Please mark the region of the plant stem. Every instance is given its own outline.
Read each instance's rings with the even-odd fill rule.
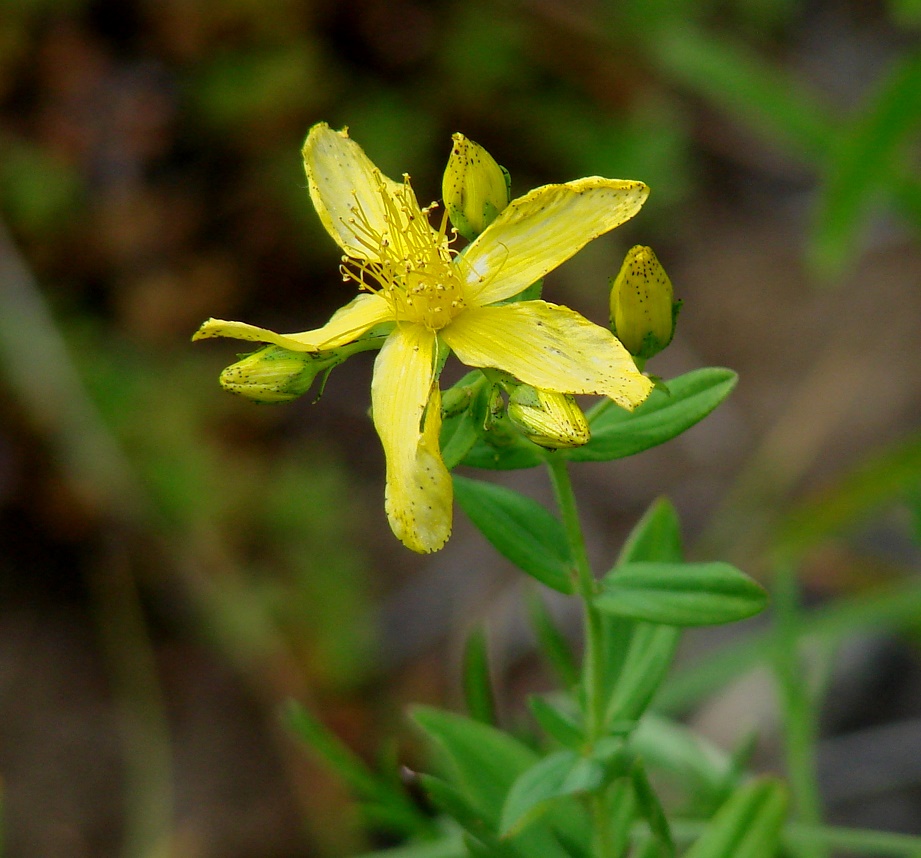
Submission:
[[[604,701],[601,694],[603,683],[603,665],[601,657],[602,635],[601,618],[593,603],[596,590],[596,582],[590,567],[575,498],[565,459],[557,455],[549,455],[548,467],[558,506],[561,514],[574,567],[573,581],[578,595],[583,601],[585,637],[582,676],[586,704],[586,733],[589,742],[595,742],[603,733]]]
[[[586,741],[591,745],[604,735],[606,701],[604,697],[603,630],[601,617],[593,602],[596,591],[596,582],[589,563],[583,532],[565,457],[551,454],[547,459],[548,469],[565,530],[573,564],[573,581],[576,592],[583,604],[585,641],[582,668],[582,684],[586,717]],[[593,822],[593,841],[592,854],[598,858],[614,858],[615,848],[612,838],[611,815],[604,790],[590,796],[588,803]]]

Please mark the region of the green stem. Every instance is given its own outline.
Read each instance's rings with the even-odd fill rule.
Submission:
[[[589,563],[583,532],[565,457],[551,453],[546,459],[556,499],[561,515],[573,564],[573,586],[583,604],[585,639],[582,669],[582,685],[585,703],[586,721],[586,741],[591,745],[604,735],[606,702],[604,694],[603,629],[601,616],[594,604],[597,585]],[[605,789],[588,797],[588,804],[593,824],[592,855],[598,858],[615,858],[618,852],[613,835],[612,815]]]
[[[590,567],[575,498],[565,459],[557,454],[550,454],[547,459],[550,476],[559,509],[561,514],[574,567],[573,581],[577,594],[583,601],[585,636],[582,676],[586,704],[586,737],[591,744],[603,735],[604,717],[602,645],[602,631],[601,618],[593,603],[596,592],[596,582]]]
[[[596,585],[585,547],[585,539],[565,459],[557,453],[546,457],[557,505],[560,510],[573,563],[573,582],[576,593],[582,601],[582,607],[585,617],[585,648],[582,660],[582,686],[585,697],[585,733],[589,744],[593,744],[604,735],[604,715],[605,711],[603,646],[601,617],[594,603]],[[598,858],[616,858],[616,848],[612,838],[611,813],[606,794],[603,790],[589,797],[588,804],[593,823],[592,854]]]
[[[615,855],[615,848],[612,836],[611,813],[609,808],[608,795],[607,791],[601,791],[590,796],[590,810],[594,824],[593,837],[593,854],[602,858]]]

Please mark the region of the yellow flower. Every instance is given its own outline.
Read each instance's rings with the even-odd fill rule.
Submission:
[[[579,251],[585,244],[635,215],[649,192],[642,182],[590,178],[538,188],[515,200],[460,255],[450,248],[446,217],[436,230],[418,203],[406,175],[401,183],[386,178],[347,134],[322,123],[312,127],[303,149],[310,194],[322,223],[344,252],[343,275],[358,285],[361,293],[319,329],[286,335],[238,322],[209,319],[195,335],[195,339],[223,336],[274,344],[293,351],[327,351],[354,341],[375,326],[389,325],[389,333],[375,362],[371,393],[373,420],[383,446],[387,465],[385,507],[394,534],[410,548],[421,553],[440,549],[450,536],[453,496],[451,479],[440,453],[441,398],[438,383],[440,358],[448,348],[469,366],[500,369],[539,389],[566,394],[601,394],[630,410],[645,399],[652,387],[611,332],[592,323],[570,309],[539,300],[504,303]]]

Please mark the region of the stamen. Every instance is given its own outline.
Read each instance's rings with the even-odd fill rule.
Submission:
[[[404,174],[402,186],[389,186],[379,172],[376,177],[381,204],[380,213],[372,223],[356,193],[348,222],[356,246],[367,252],[367,258],[344,258],[340,270],[344,279],[355,282],[360,290],[381,294],[390,304],[396,320],[425,325],[433,330],[442,329],[464,307],[463,286],[455,262],[457,252],[450,245],[456,235],[444,211],[436,230],[429,221],[429,214],[438,208],[437,202],[421,209],[411,187],[409,175]]]

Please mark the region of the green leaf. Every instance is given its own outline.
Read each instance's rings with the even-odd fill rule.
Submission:
[[[502,416],[484,437],[480,437],[467,453],[461,463],[467,466],[489,470],[511,470],[532,468],[544,463],[547,451],[527,439],[511,425],[507,417]]]
[[[563,687],[570,688],[577,684],[579,677],[579,668],[569,644],[557,626],[547,607],[541,594],[530,588],[526,596],[527,615],[541,651],[555,671]]]
[[[852,598],[841,598],[821,608],[806,613],[799,629],[799,640],[808,646],[821,645],[823,650],[830,650],[859,631],[894,631],[916,628],[921,609],[921,587],[914,579],[864,591]],[[656,701],[657,711],[673,713],[684,711],[774,655],[776,648],[776,636],[773,629],[751,633],[726,647],[677,672],[663,688]]]
[[[509,836],[521,830],[547,809],[553,800],[566,796],[594,791],[602,785],[605,774],[604,765],[599,761],[583,756],[572,750],[562,750],[545,757],[519,776],[509,792],[502,811],[500,830],[502,836]]]
[[[480,531],[500,553],[528,574],[547,586],[567,594],[572,593],[571,562],[568,545],[562,524],[540,504],[507,488],[454,475],[455,495],[460,505]]]
[[[513,737],[496,728],[456,714],[430,707],[415,707],[411,715],[426,734],[443,748],[452,764],[460,791],[493,829],[498,826],[500,812],[508,792],[517,777],[536,763],[539,758],[536,753]]]
[[[398,783],[393,783],[369,769],[339,738],[296,701],[291,701],[286,705],[283,716],[286,725],[326,761],[330,766],[361,799],[368,803],[362,810],[390,830],[404,834],[415,834],[428,828],[428,821],[407,795]]]
[[[681,631],[672,625],[659,625],[648,623],[639,623],[634,625],[620,671],[610,695],[605,717],[606,723],[637,720],[645,711],[665,677],[674,657]]]
[[[463,679],[464,695],[469,713],[474,719],[487,723],[495,723],[495,704],[489,670],[486,636],[483,627],[479,626],[471,632],[466,643],[463,660]]]
[[[592,438],[587,445],[557,452],[572,461],[603,461],[630,456],[670,440],[697,423],[717,407],[731,392],[737,381],[737,375],[730,370],[722,368],[702,368],[668,381],[669,394],[657,389],[632,413],[614,406],[605,408],[596,419],[589,411]]]
[[[656,715],[649,712],[641,721],[628,740],[629,750],[647,762],[655,771],[660,771],[677,785],[683,793],[693,797],[695,806],[707,806],[717,797],[722,804],[726,797],[726,787],[733,775],[733,761],[723,750],[708,742],[687,727]]]
[[[382,780],[373,772],[333,733],[300,704],[292,700],[285,707],[283,714],[285,724],[325,760],[330,766],[358,795],[364,798],[373,798],[378,796],[384,784]]]
[[[664,847],[655,839],[644,839],[637,837],[634,843],[633,848],[630,854],[630,858],[665,858],[666,852]]]
[[[545,733],[566,747],[576,748],[582,745],[585,740],[583,725],[579,722],[579,715],[577,707],[570,701],[572,705],[567,708],[564,700],[553,702],[542,696],[533,695],[528,698],[528,706],[533,716]]]
[[[668,821],[660,801],[647,777],[645,770],[641,762],[637,761],[631,770],[631,779],[637,801],[637,808],[640,814],[646,821],[653,835],[658,842],[666,858],[675,858],[675,847]]]
[[[829,111],[815,96],[790,76],[764,61],[746,45],[721,35],[711,35],[681,19],[655,31],[649,43],[656,63],[664,74],[724,111],[736,122],[746,123],[758,132],[789,146],[806,156],[819,157],[824,156],[836,130]]]
[[[694,563],[636,562],[617,566],[602,579],[602,591],[594,600],[596,607],[604,612],[638,620],[683,627],[721,624],[741,620],[760,612],[767,603],[767,593],[760,585],[731,565],[719,562]]]
[[[883,506],[911,495],[921,483],[921,437],[914,436],[862,459],[856,467],[840,476],[824,489],[796,505],[786,514],[785,520],[779,528],[777,538],[781,552],[793,557],[801,556],[804,552],[838,534],[859,526]]]
[[[781,830],[786,816],[788,800],[786,790],[781,782],[769,779],[759,779],[737,789],[718,811],[704,833],[685,853],[683,858],[775,858],[779,844]]]
[[[812,244],[813,261],[821,273],[828,275],[838,274],[859,245],[859,233],[871,205],[891,174],[908,136],[921,125],[921,53],[895,61],[881,89],[867,98],[868,105],[853,127],[842,132],[830,158],[826,160],[826,177]]]
[[[618,563],[646,561],[680,562],[683,558],[682,539],[677,511],[667,498],[658,498],[650,507],[630,533],[621,551]]]
[[[493,413],[492,402],[495,386],[480,370],[474,370],[444,392],[443,407],[446,416],[442,426],[440,441],[444,460],[449,470],[460,464],[490,470],[509,470],[534,467],[544,462],[547,451],[526,439],[510,420],[504,410],[497,414]]]
[[[420,778],[420,784],[434,806],[444,815],[452,819],[467,833],[482,843],[495,856],[516,856],[516,854],[510,844],[502,844],[497,835],[462,793],[454,786],[439,778],[422,774]]]
[[[478,440],[478,434],[473,413],[467,408],[459,414],[446,418],[442,425],[440,441],[442,457],[447,468],[451,470],[463,460]]]
[[[606,722],[637,720],[646,709],[670,667],[680,634],[674,627],[635,622],[623,617],[603,614],[604,645],[603,650],[608,692]],[[651,561],[680,562],[682,558],[680,525],[676,511],[667,499],[661,498],[654,502],[631,532],[620,554],[619,563]]]
[[[895,21],[901,26],[906,28],[921,25],[921,0],[890,0],[889,4],[889,11]]]
[[[627,853],[628,845],[632,827],[637,815],[637,803],[635,792],[629,779],[621,778],[612,783],[608,791],[608,805],[612,810],[607,833],[608,837],[611,842],[611,854],[620,856]]]

